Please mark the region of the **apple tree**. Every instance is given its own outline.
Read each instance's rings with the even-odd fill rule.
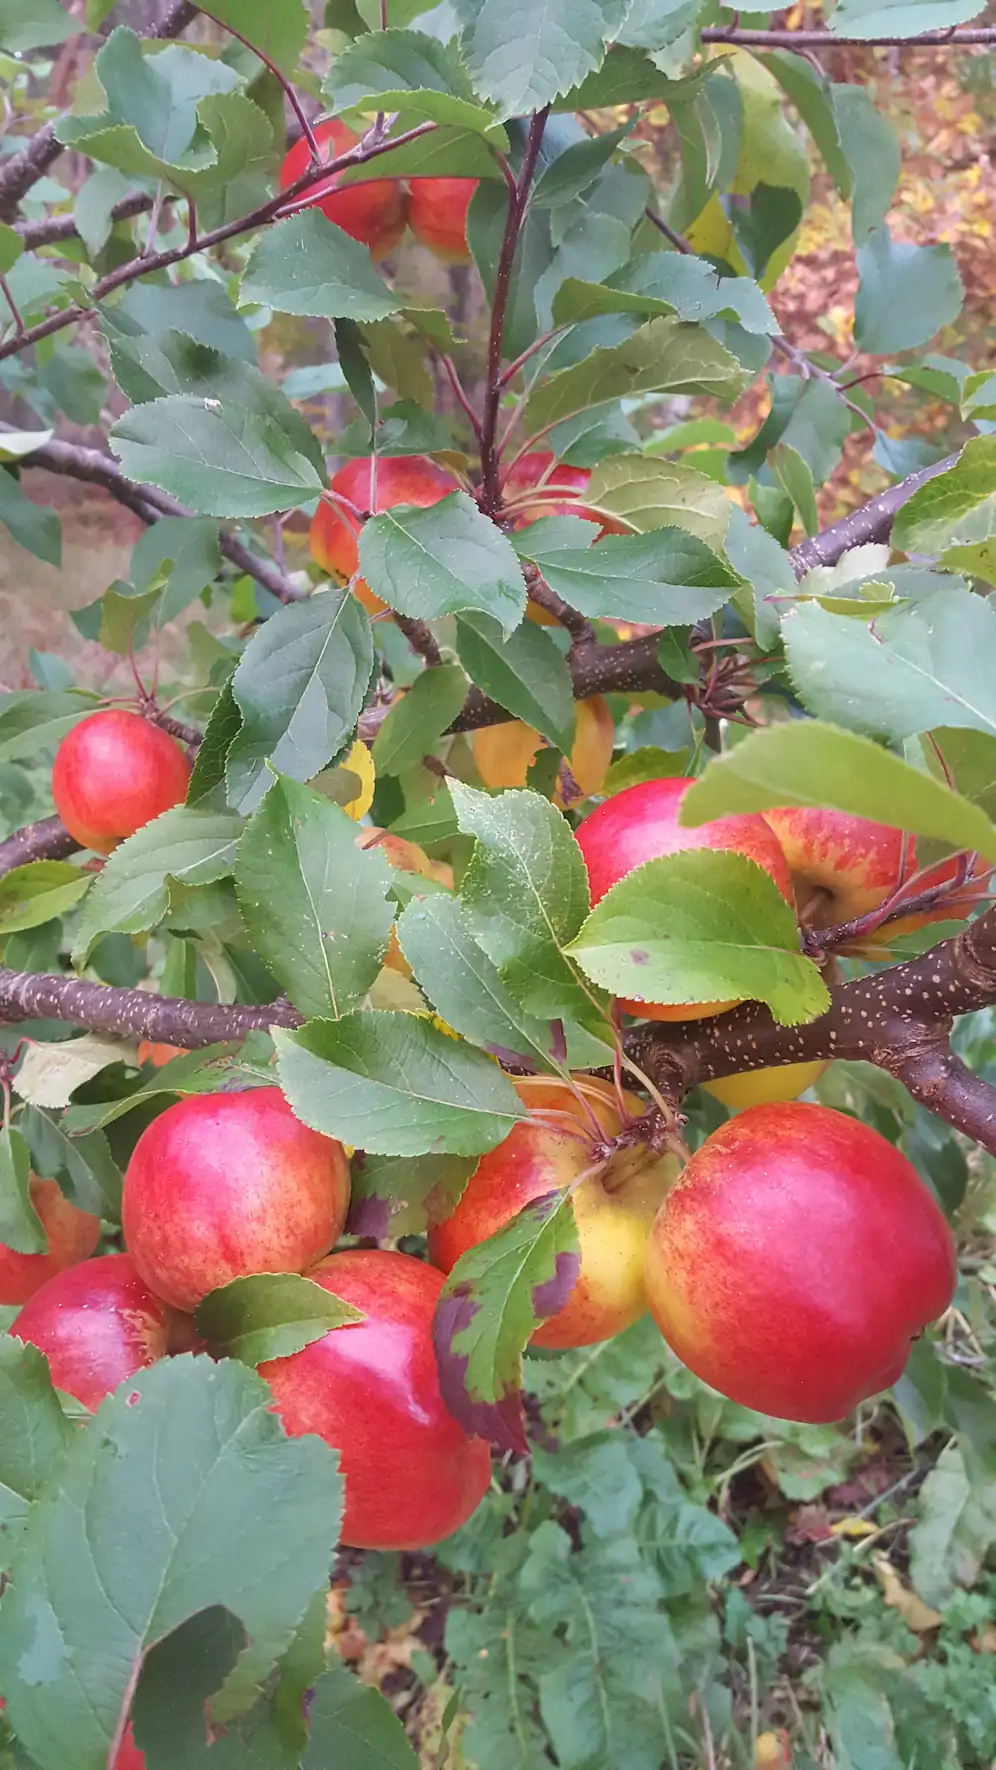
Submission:
[[[845,0],[818,25],[673,0],[211,0],[210,5],[0,0],[0,63],[9,125],[0,171],[0,522],[7,559],[61,563],[60,513],[42,501],[40,471],[99,486],[136,524],[128,571],[73,617],[113,666],[100,689],[53,653],[33,653],[33,687],[0,662],[0,1307],[0,1762],[6,1770],[355,1770],[837,1765],[914,1763],[924,1716],[837,1647],[819,1674],[826,1751],[761,1730],[757,1668],[772,1639],[725,1577],[750,1555],[723,1513],[730,1479],[707,1474],[717,1439],[818,1459],[841,1418],[888,1422],[929,1471],[910,1557],[920,1603],[963,1606],[996,1535],[990,1491],[996,1436],[980,1296],[992,1278],[965,1195],[993,1178],[996,816],[996,380],[949,353],[964,295],[951,245],[905,238],[891,217],[903,143],[869,80],[829,77],[842,53],[987,58],[972,0]],[[805,350],[778,320],[779,280],[805,243],[813,179],[849,208],[856,279],[849,345]],[[434,1583],[446,1622],[423,1654],[421,1711],[355,1677],[335,1647],[343,1599],[389,1618],[395,1577]],[[931,1762],[982,1766],[996,1743],[946,1732]],[[844,459],[882,490],[831,522]],[[747,1729],[722,1644],[742,1640],[752,1681]],[[951,453],[917,416],[940,401]]]

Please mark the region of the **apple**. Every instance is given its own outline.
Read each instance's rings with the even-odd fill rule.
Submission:
[[[19,1305],[25,1303],[53,1276],[89,1257],[96,1247],[100,1234],[100,1221],[98,1217],[80,1209],[68,1200],[55,1180],[38,1178],[32,1175],[29,1184],[29,1199],[40,1220],[48,1241],[47,1252],[26,1255],[0,1244],[0,1305]]]
[[[900,1378],[914,1337],[948,1307],[956,1281],[955,1244],[942,1212],[912,1164],[879,1133],[844,1114],[815,1104],[785,1103],[754,1106],[720,1127],[695,1153],[662,1204],[646,1249],[645,1282],[651,1310],[668,1344],[695,1374],[738,1404],[778,1417],[815,1423],[837,1421]]]
[[[172,1314],[147,1287],[128,1254],[111,1254],[80,1262],[49,1279],[18,1314],[9,1332],[37,1348],[48,1358],[53,1384],[92,1410],[127,1378],[166,1355]]]
[[[586,816],[574,831],[586,864],[593,908],[620,879],[652,859],[696,848],[739,853],[763,867],[774,880],[786,901],[792,904],[792,884],[787,863],[779,843],[764,818],[757,814],[733,815],[687,829],[678,822],[679,804],[693,781],[679,776],[640,783],[615,794]],[[676,1005],[653,1004],[642,1000],[622,1000],[625,1011],[643,1018],[673,1021],[711,1016],[735,1005],[734,1001]]]
[[[416,178],[409,179],[408,221],[415,236],[443,262],[451,264],[469,264],[472,260],[467,239],[467,217],[470,204],[479,180],[468,178]]]
[[[149,1062],[155,1068],[163,1067],[175,1057],[189,1054],[186,1048],[180,1047],[165,1043],[141,1040],[137,1049],[137,1060],[140,1067]]]
[[[113,1770],[145,1770],[146,1762],[145,1755],[138,1747],[135,1741],[132,1727],[130,1722],[114,1759]]]
[[[425,456],[392,457],[377,457],[375,468],[375,490],[372,496],[372,462],[369,456],[352,460],[332,476],[329,489],[340,493],[362,512],[377,513],[403,504],[427,508],[460,488],[456,479]],[[358,567],[358,539],[360,524],[344,508],[322,500],[311,522],[310,545],[312,556],[323,570],[344,584],[349,583]],[[370,591],[363,579],[358,579],[351,587],[370,614],[382,613],[388,606]]]
[[[308,1128],[295,1117],[278,1087],[185,1097],[155,1118],[138,1140],[125,1173],[122,1215],[125,1239],[139,1273],[155,1294],[179,1309],[192,1312],[208,1292],[236,1278],[262,1272],[302,1272],[329,1251],[341,1232],[349,1202],[349,1166],[342,1145]]]
[[[473,733],[472,746],[476,767],[483,783],[492,788],[525,787],[529,770],[544,745],[544,740],[537,731],[519,720],[481,728]],[[595,696],[577,703],[575,740],[567,764],[582,796],[594,794],[600,789],[612,759],[615,737],[614,723],[608,705],[601,696]],[[558,784],[554,802],[564,808],[562,790]]]
[[[368,246],[374,259],[383,258],[398,244],[406,228],[406,201],[403,187],[397,179],[372,178],[343,186],[339,172],[316,184],[292,203],[292,212],[306,208],[317,208],[332,222],[355,239]],[[359,137],[337,118],[316,124],[314,132],[318,142],[328,144],[328,158],[336,158],[357,145]],[[282,163],[279,182],[282,189],[291,185],[307,171],[311,160],[309,144],[302,136],[288,152]]]
[[[259,1365],[274,1395],[274,1408],[290,1435],[315,1433],[338,1450],[346,1487],[342,1542],[357,1548],[395,1550],[424,1548],[451,1534],[472,1515],[490,1483],[490,1451],[482,1440],[468,1436],[444,1406],[440,1392],[431,1333],[432,1320],[444,1280],[437,1270],[412,1257],[395,1251],[359,1250],[335,1253],[306,1275],[365,1314],[365,1321],[334,1329],[297,1353]]]
[[[184,801],[191,770],[185,755],[173,737],[137,713],[110,708],[85,718],[68,733],[57,749],[52,776],[52,791],[56,809],[67,830],[82,846],[104,854],[158,815]]]
[[[815,1084],[828,1065],[824,1061],[787,1064],[783,1066],[733,1074],[702,1084],[705,1090],[731,1109],[740,1111],[755,1105],[792,1101]]]
[[[813,929],[833,927],[865,916],[890,898],[903,886],[909,886],[912,896],[956,879],[958,862],[953,856],[941,861],[911,884],[918,870],[915,839],[894,827],[828,809],[809,807],[788,807],[766,810],[762,815],[778,838],[791,871],[801,922]],[[933,921],[964,919],[988,889],[988,869],[978,863],[948,902],[934,910],[896,919],[840,948],[845,952],[881,948],[893,939]]]
[[[643,1282],[644,1251],[654,1216],[677,1171],[676,1158],[659,1156],[640,1144],[623,1149],[601,1162],[591,1114],[606,1139],[619,1135],[622,1122],[614,1089],[607,1083],[582,1074],[574,1079],[579,1094],[557,1077],[514,1078],[514,1086],[531,1117],[515,1125],[503,1142],[480,1161],[451,1217],[428,1230],[429,1257],[443,1272],[449,1272],[463,1253],[495,1233],[535,1199],[571,1187],[580,1246],[580,1271],[566,1304],[535,1331],[532,1344],[550,1349],[590,1345],[617,1335],[647,1311]],[[634,1096],[626,1096],[626,1109],[634,1119],[645,1110]]]

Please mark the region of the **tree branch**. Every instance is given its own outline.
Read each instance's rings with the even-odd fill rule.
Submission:
[[[505,228],[497,267],[492,301],[484,400],[480,432],[480,449],[482,472],[481,507],[487,514],[496,515],[501,502],[497,432],[502,390],[502,356],[505,320],[516,253],[529,199],[529,194],[550,106],[532,116],[518,179],[510,189]]]
[[[792,550],[791,559],[798,578],[817,566],[834,565],[846,551],[859,545],[886,539],[891,531],[893,519],[898,511],[924,483],[954,466],[958,458],[956,453],[914,472],[861,507],[820,533],[808,539]]]
[[[53,1018],[113,1036],[144,1038],[193,1050],[218,1041],[242,1038],[250,1031],[275,1025],[291,1027],[301,1024],[302,1017],[284,1001],[265,1005],[216,1005],[158,996],[144,990],[110,987],[69,976],[19,973],[0,966],[0,1022]]]
[[[22,827],[0,842],[0,878],[13,869],[37,860],[61,860],[78,851],[81,847],[65,828],[57,815]]]

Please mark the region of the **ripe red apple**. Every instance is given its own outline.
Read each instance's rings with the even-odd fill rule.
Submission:
[[[956,1283],[955,1243],[940,1208],[910,1162],[877,1132],[844,1114],[820,1106],[795,1103],[752,1107],[720,1128],[696,1151],[658,1213],[647,1248],[645,1278],[651,1311],[670,1346],[694,1373],[737,1403],[779,1417],[808,1422],[834,1422],[897,1380],[906,1364],[912,1339],[948,1306]]]
[[[441,260],[451,264],[468,264],[472,260],[467,239],[467,214],[479,180],[468,178],[434,178],[422,177],[409,180],[408,222],[415,236]]]
[[[184,800],[191,768],[180,746],[167,733],[138,714],[110,708],[84,719],[67,734],[57,749],[52,776],[52,792],[58,814],[72,836],[83,846],[107,854],[122,840],[165,811]]]
[[[459,488],[457,480],[426,456],[377,457],[374,485],[371,476],[372,461],[368,456],[350,461],[330,479],[330,489],[340,493],[361,511],[375,514],[402,504],[428,508]],[[344,509],[324,501],[319,504],[311,523],[310,550],[319,567],[345,585],[357,570],[359,523]],[[370,591],[364,580],[358,579],[352,590],[371,614],[382,612],[387,605]]]
[[[113,1770],[145,1770],[146,1762],[144,1754],[138,1747],[135,1741],[132,1727],[130,1722],[114,1760]]]
[[[575,832],[586,864],[593,908],[622,877],[652,859],[692,849],[738,852],[761,866],[771,875],[786,901],[792,904],[792,883],[784,854],[764,818],[757,814],[729,816],[687,829],[678,822],[679,803],[693,781],[683,778],[668,778],[636,784],[609,798],[583,819]],[[639,1000],[622,1000],[626,1012],[646,1018],[670,1021],[711,1016],[735,1005],[733,1001],[685,1005],[662,1005]]]
[[[273,1391],[275,1408],[290,1435],[314,1433],[339,1450],[346,1488],[342,1541],[353,1547],[399,1550],[425,1548],[453,1532],[470,1517],[490,1484],[490,1452],[484,1441],[468,1436],[444,1406],[440,1392],[431,1333],[433,1315],[444,1281],[439,1271],[409,1256],[391,1251],[361,1250],[336,1253],[309,1272],[308,1276],[364,1313],[365,1321],[334,1329],[292,1356],[263,1363],[258,1369]]]
[[[342,1229],[349,1201],[349,1166],[341,1144],[308,1128],[295,1117],[278,1087],[187,1097],[160,1114],[139,1137],[126,1171],[123,1194],[123,1228],[136,1267],[155,1294],[182,1311],[193,1311],[208,1292],[241,1276],[264,1272],[302,1272],[330,1250]]]
[[[100,1221],[98,1217],[80,1209],[67,1199],[56,1181],[31,1176],[29,1188],[30,1199],[48,1239],[48,1252],[25,1255],[0,1244],[0,1305],[19,1305],[28,1301],[49,1279],[91,1255],[100,1236]]]
[[[528,772],[545,742],[538,732],[521,721],[512,721],[481,728],[473,733],[472,742],[475,763],[484,784],[490,787],[521,788],[526,785]],[[595,696],[577,703],[575,740],[568,761],[570,772],[583,797],[594,794],[600,789],[612,760],[616,732],[611,712],[603,697]],[[564,807],[562,791],[559,785],[554,796],[557,804]]]
[[[661,1157],[640,1144],[623,1149],[600,1167],[591,1113],[606,1137],[616,1137],[622,1125],[614,1089],[607,1083],[584,1075],[574,1078],[589,1111],[564,1081],[547,1077],[516,1078],[513,1084],[532,1117],[515,1125],[503,1143],[482,1158],[451,1217],[429,1230],[429,1255],[434,1265],[449,1273],[461,1255],[496,1232],[536,1198],[573,1186],[590,1167],[596,1169],[578,1183],[572,1197],[580,1244],[580,1269],[567,1303],[538,1328],[532,1343],[547,1348],[577,1347],[612,1338],[645,1313],[647,1305],[643,1284],[644,1251],[654,1216],[678,1169],[674,1157]],[[634,1097],[626,1096],[627,1108],[634,1118],[644,1110]]]
[[[824,808],[789,807],[768,810],[762,814],[781,844],[791,872],[801,921],[816,930],[849,922],[873,911],[914,878],[918,871],[915,839],[896,828]],[[987,890],[987,870],[979,864],[947,902],[935,910],[898,918],[863,936],[841,951],[875,949],[932,921],[964,919]],[[956,879],[958,862],[953,856],[928,869],[910,890],[914,895]]]
[[[293,210],[316,207],[332,222],[354,238],[367,245],[375,259],[383,258],[398,244],[405,230],[406,204],[404,189],[399,180],[375,178],[342,186],[340,172],[316,184],[293,203]],[[320,144],[328,143],[328,158],[338,157],[356,145],[359,138],[337,118],[316,124],[314,133]],[[311,156],[307,140],[302,136],[285,156],[280,173],[280,188],[287,188],[307,171]]]
[[[48,1358],[53,1384],[92,1410],[124,1380],[166,1355],[171,1311],[149,1291],[128,1254],[99,1256],[70,1267],[49,1280],[21,1310],[10,1331],[22,1341],[35,1345]]]

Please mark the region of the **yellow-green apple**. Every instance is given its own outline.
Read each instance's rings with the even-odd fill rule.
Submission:
[[[788,904],[793,902],[791,877],[781,846],[763,817],[757,814],[728,816],[687,829],[678,822],[679,805],[692,780],[676,777],[639,783],[616,794],[582,819],[575,833],[585,859],[593,908],[610,889],[633,870],[651,860],[687,850],[702,849],[740,853],[767,870]],[[622,1005],[627,1012],[645,1018],[671,1021],[712,1016],[735,1005],[733,1001],[672,1005],[623,999]]]
[[[75,726],[59,744],[52,773],[52,792],[58,816],[78,843],[99,853],[109,853],[116,844],[185,798],[191,767],[175,739],[137,713],[112,708],[91,715]]]
[[[426,456],[393,457],[377,457],[373,474],[371,457],[354,458],[332,476],[329,490],[339,493],[359,511],[377,514],[400,504],[428,508],[459,488],[457,480]],[[311,523],[310,544],[312,555],[323,571],[347,585],[357,570],[360,521],[340,505],[323,500],[319,504]],[[372,614],[383,612],[387,606],[360,577],[351,587],[365,608]]]
[[[827,1066],[823,1061],[814,1061],[737,1073],[703,1084],[705,1090],[731,1109],[738,1111],[757,1105],[794,1101],[815,1083]]]
[[[349,1202],[349,1169],[343,1145],[308,1128],[295,1117],[279,1089],[271,1087],[238,1092],[209,1094],[184,1098],[154,1119],[137,1141],[125,1174],[122,1216],[126,1243],[140,1274],[155,1294],[182,1311],[192,1312],[208,1292],[236,1278],[262,1272],[302,1272],[330,1250],[341,1232]]]
[[[520,720],[481,728],[473,733],[472,746],[476,766],[484,784],[493,788],[520,788],[526,786],[527,774],[543,746],[541,735]],[[582,796],[594,794],[600,789],[612,760],[615,737],[613,717],[603,697],[595,696],[577,702],[575,739],[568,760],[570,772]],[[554,801],[563,808],[563,792],[558,784]]]
[[[100,1221],[98,1217],[80,1209],[68,1200],[55,1180],[38,1178],[32,1174],[29,1184],[30,1201],[40,1221],[48,1242],[47,1252],[25,1254],[0,1244],[0,1305],[23,1305],[52,1277],[83,1260],[93,1253],[100,1235]]]
[[[172,1311],[148,1289],[128,1254],[111,1254],[84,1261],[52,1277],[19,1312],[10,1331],[17,1338],[38,1348],[47,1357],[54,1385],[92,1410],[125,1379],[155,1363],[167,1353]]]
[[[571,1188],[580,1249],[579,1271],[566,1303],[535,1332],[532,1343],[547,1348],[583,1347],[615,1336],[646,1312],[643,1265],[645,1246],[656,1211],[678,1170],[675,1158],[656,1154],[640,1143],[603,1157],[600,1143],[618,1136],[623,1125],[615,1092],[608,1083],[579,1074],[573,1088],[558,1078],[536,1077],[516,1078],[514,1084],[530,1117],[516,1125],[500,1145],[482,1158],[452,1215],[429,1230],[429,1254],[433,1264],[448,1273],[462,1254],[494,1234],[534,1200]],[[634,1119],[644,1110],[634,1097],[626,1096],[626,1112]]]
[[[336,1253],[311,1270],[307,1276],[363,1313],[364,1321],[336,1328],[294,1354],[259,1365],[274,1395],[274,1407],[289,1434],[315,1433],[338,1450],[346,1487],[342,1540],[352,1547],[396,1550],[425,1548],[457,1530],[477,1507],[490,1483],[490,1452],[483,1440],[469,1436],[446,1409],[441,1396],[431,1333],[433,1316],[444,1282],[440,1272],[413,1257],[394,1251],[352,1250]]]
[[[470,204],[479,180],[471,178],[440,178],[414,177],[409,182],[408,222],[415,236],[441,260],[451,264],[468,264],[471,259],[467,238],[467,217]]]
[[[833,1422],[899,1379],[907,1360],[912,1340],[949,1305],[956,1280],[954,1239],[935,1199],[910,1162],[885,1138],[856,1119],[824,1107],[796,1102],[752,1107],[721,1126],[694,1154],[660,1209],[647,1245],[645,1279],[650,1308],[668,1344],[694,1373],[733,1401],[771,1415],[806,1422]]]
[[[403,185],[396,179],[373,178],[342,185],[340,171],[315,184],[292,203],[293,210],[316,207],[332,222],[354,238],[367,245],[376,260],[385,256],[400,242],[406,223],[406,199]],[[320,144],[328,144],[326,157],[330,159],[340,156],[357,145],[359,138],[338,119],[329,119],[315,127],[315,136]],[[311,157],[308,141],[302,136],[285,156],[280,173],[280,188],[287,188],[308,170]]]

